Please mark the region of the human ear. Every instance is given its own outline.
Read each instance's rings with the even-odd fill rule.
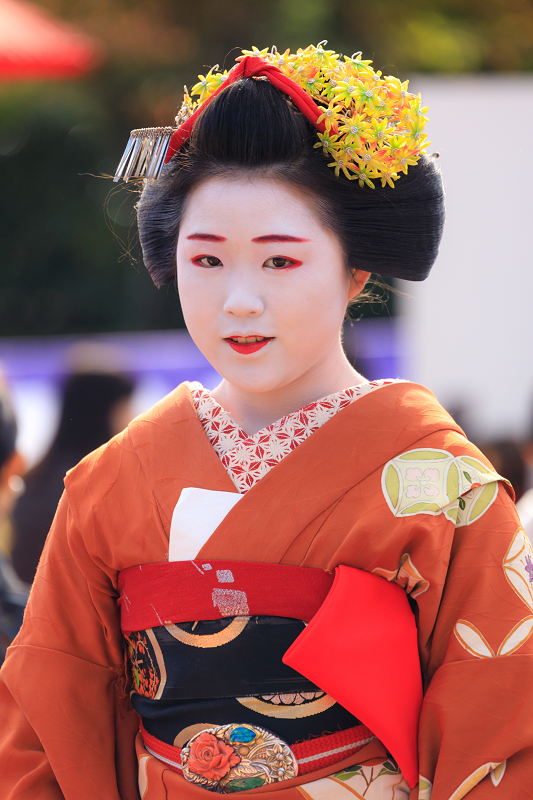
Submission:
[[[352,275],[350,279],[348,298],[348,302],[353,299],[362,292],[371,274],[371,273],[360,269],[352,270]]]

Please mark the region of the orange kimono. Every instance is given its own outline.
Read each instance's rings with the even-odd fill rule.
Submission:
[[[378,575],[403,587],[415,609],[419,653],[425,689],[419,728],[420,782],[411,793],[412,800],[446,800],[532,797],[533,719],[528,698],[533,680],[533,551],[520,526],[508,488],[426,388],[410,384],[391,384],[369,394],[343,409],[276,465],[233,508],[201,550],[199,558],[302,566],[331,571],[340,564]],[[139,718],[130,705],[117,598],[119,573],[128,567],[166,561],[172,512],[182,490],[188,486],[233,493],[236,489],[207,439],[186,386],[182,386],[71,471],[41,562],[22,629],[1,670],[0,791],[1,800],[139,800],[137,749],[146,800],[205,798],[205,792],[147,753],[139,735]],[[350,784],[361,765],[387,757],[384,748],[376,741],[336,765],[336,778],[331,767],[239,794],[244,798],[273,791],[283,800],[328,798],[328,780],[346,785],[346,797],[359,794]]]

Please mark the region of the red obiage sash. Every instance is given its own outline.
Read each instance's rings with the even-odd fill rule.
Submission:
[[[410,786],[414,787],[418,780],[417,737],[422,691],[415,619],[404,591],[399,586],[371,573],[345,566],[337,566],[334,577],[323,570],[261,563],[198,560],[135,566],[122,571],[119,576],[121,623],[124,633],[174,623],[238,616],[280,616],[304,620],[310,623],[285,654],[283,661],[328,694],[360,720],[392,753]]]
[[[216,560],[202,561],[169,562],[130,567],[120,573],[118,582],[122,632],[126,634],[165,624],[216,619],[238,616],[276,616],[293,618],[309,622],[320,608],[333,584],[334,575],[323,570],[281,565]]]

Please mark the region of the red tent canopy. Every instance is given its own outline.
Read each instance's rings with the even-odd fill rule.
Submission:
[[[75,77],[93,69],[101,63],[104,54],[103,47],[100,43],[73,27],[55,19],[40,8],[18,0],[0,0],[0,80],[59,78]]]

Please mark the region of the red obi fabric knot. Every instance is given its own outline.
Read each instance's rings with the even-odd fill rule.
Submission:
[[[319,686],[370,729],[392,754],[411,788],[418,782],[418,726],[423,694],[421,673],[418,653],[416,622],[406,594],[401,587],[369,572],[340,565],[335,571],[335,579],[332,589],[317,614],[285,654],[283,661]]]

